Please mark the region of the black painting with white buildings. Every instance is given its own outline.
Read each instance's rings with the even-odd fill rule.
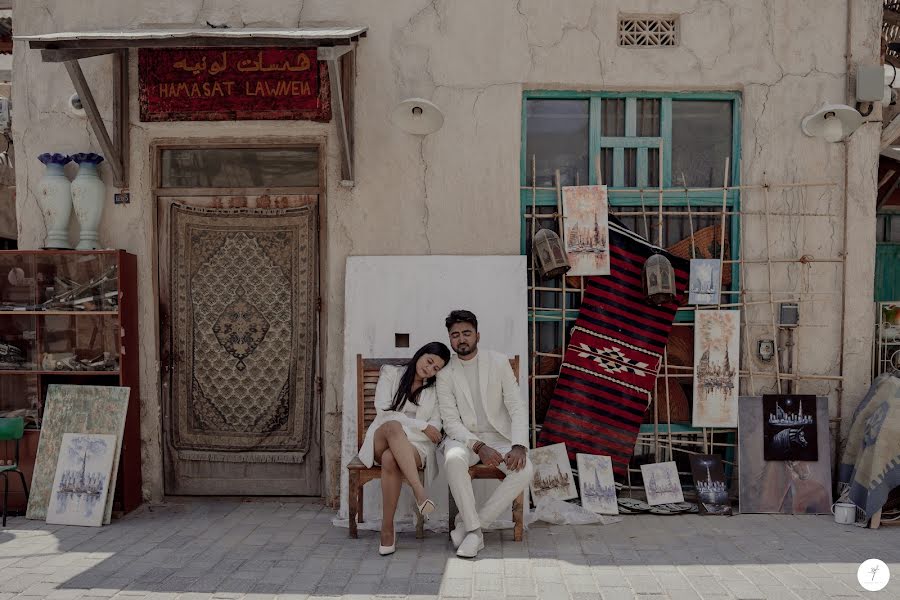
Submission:
[[[732,511],[728,491],[727,483],[721,458],[716,455],[691,455],[690,459],[693,478],[702,514],[730,515]]]
[[[812,395],[763,395],[763,410],[764,460],[769,461],[818,461],[818,445],[816,416],[816,398]]]

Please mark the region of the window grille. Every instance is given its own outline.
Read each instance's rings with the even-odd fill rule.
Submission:
[[[678,45],[677,30],[677,17],[644,16],[640,17],[619,17],[618,40],[619,46],[634,47],[670,47]]]

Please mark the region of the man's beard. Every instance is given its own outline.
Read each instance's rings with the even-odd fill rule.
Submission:
[[[459,348],[455,349],[458,356],[467,356],[473,354],[477,349],[477,345],[468,346],[466,350]]]

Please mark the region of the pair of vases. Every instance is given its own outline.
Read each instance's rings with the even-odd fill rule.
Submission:
[[[97,166],[104,160],[102,156],[92,153],[81,153],[70,156],[56,153],[43,153],[38,158],[47,168],[38,185],[38,200],[45,219],[47,233],[44,248],[65,249],[71,248],[68,233],[69,222],[73,209],[81,227],[77,250],[92,250],[99,249],[98,230],[106,197],[105,185],[99,177]],[[64,172],[64,166],[73,161],[79,165],[77,176],[70,182]]]

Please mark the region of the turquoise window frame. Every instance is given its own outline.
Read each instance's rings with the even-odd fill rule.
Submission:
[[[679,100],[706,100],[727,101],[732,103],[732,157],[729,170],[730,186],[740,186],[741,138],[740,116],[742,98],[740,92],[722,91],[688,92],[604,92],[541,90],[528,90],[523,93],[522,110],[520,172],[520,250],[523,255],[526,251],[527,227],[526,211],[534,204],[538,206],[556,206],[556,190],[530,190],[530,160],[527,154],[527,101],[536,99],[589,100],[589,184],[597,184],[596,163],[594,159],[602,149],[613,148],[613,182],[606,182],[610,189],[623,190],[609,196],[611,208],[641,206],[642,201],[640,187],[632,188],[614,185],[624,181],[624,148],[637,148],[637,175],[639,184],[646,182],[648,148],[658,148],[661,140],[663,149],[662,163],[663,207],[686,207],[684,187],[673,185],[671,169],[672,159],[672,102]],[[660,137],[640,137],[636,136],[637,99],[660,99]],[[601,129],[601,102],[610,99],[625,99],[625,137],[605,137]],[[739,190],[728,190],[725,199],[726,209],[732,212],[730,219],[730,257],[739,258],[740,250],[740,195]],[[714,190],[692,191],[689,196],[692,207],[723,207],[723,192]],[[656,207],[659,202],[658,188],[644,187],[643,204]],[[558,321],[563,314],[560,308],[558,316],[545,312],[537,316],[530,310],[531,319],[539,321]],[[738,263],[732,263],[733,289],[740,289],[739,268]],[[693,322],[693,311],[679,311],[675,319],[679,322]],[[735,294],[723,294],[725,302],[736,302]]]

